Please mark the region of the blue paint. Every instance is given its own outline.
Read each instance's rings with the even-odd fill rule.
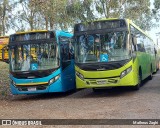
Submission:
[[[100,62],[108,62],[108,54],[100,54]]]
[[[31,69],[32,71],[37,70],[38,70],[38,64],[36,63],[32,63],[31,65]]]
[[[60,64],[60,67],[56,70],[54,71],[49,75],[45,77],[39,78],[22,78],[22,79],[14,77],[13,76],[11,73],[10,76],[11,81],[10,86],[12,94],[18,95],[21,94],[36,94],[43,93],[60,92],[65,92],[70,90],[75,89],[75,74],[74,65],[74,61],[72,58],[69,65],[63,69],[62,68],[62,64]],[[59,55],[60,53],[60,45],[59,38],[60,36],[67,37],[71,38],[73,35],[69,33],[64,31],[60,31],[56,30],[55,33],[57,42],[59,50]],[[30,88],[36,88],[36,89],[36,91],[28,91],[29,85],[29,84],[33,84],[32,83],[36,84],[41,83],[48,83],[44,86],[47,88],[43,89],[37,89],[37,88],[41,86],[38,85],[31,85]],[[39,70],[38,67],[38,63],[34,62],[36,63],[31,63],[30,68],[31,68],[31,72]],[[23,84],[24,87],[23,90],[16,84]],[[54,82],[50,84],[50,82],[53,78],[55,81]],[[61,56],[60,57],[60,63],[62,63]],[[59,77],[59,78],[55,80],[58,75]],[[39,59],[39,56],[36,58]],[[14,84],[16,85],[13,85]],[[25,84],[27,85],[24,85]]]

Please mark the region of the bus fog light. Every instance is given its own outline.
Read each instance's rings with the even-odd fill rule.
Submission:
[[[11,83],[12,85],[16,86],[16,84],[12,79]]]

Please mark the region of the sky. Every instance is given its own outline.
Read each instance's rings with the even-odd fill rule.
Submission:
[[[147,32],[149,35],[154,41],[155,42],[157,42],[157,38],[159,38],[158,41],[159,39],[158,43],[159,41],[159,46],[160,44],[160,35],[158,36],[155,34],[160,32],[160,26],[159,28],[155,28],[151,29],[152,30]],[[15,33],[16,32],[12,29],[11,28],[8,32],[8,33],[5,34],[8,35]],[[151,9],[154,8],[153,4],[154,0],[150,0],[151,4]],[[15,13],[17,11],[16,9]],[[159,22],[159,24],[160,24],[160,23]]]

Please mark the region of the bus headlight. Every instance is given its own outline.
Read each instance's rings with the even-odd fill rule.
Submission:
[[[76,71],[76,75],[82,80],[84,80],[84,76],[80,73]]]
[[[121,73],[120,78],[122,78],[132,71],[132,66],[131,66],[125,70]]]
[[[11,84],[16,87],[16,83],[12,80],[11,79]]]
[[[49,80],[49,85],[53,83],[59,79],[60,75],[58,75],[53,78]]]

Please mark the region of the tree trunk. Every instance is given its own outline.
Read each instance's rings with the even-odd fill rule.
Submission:
[[[3,10],[2,23],[2,34],[5,35],[5,32],[6,28],[5,30],[6,18],[6,1],[4,0],[3,3]]]
[[[48,17],[45,16],[45,27],[47,31],[48,29]]]

